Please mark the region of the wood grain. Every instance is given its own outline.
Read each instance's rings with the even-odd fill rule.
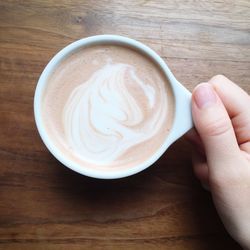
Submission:
[[[202,189],[191,173],[190,146],[182,139],[175,143],[154,166],[135,176],[119,180],[103,181],[80,176],[65,168],[50,155],[39,137],[34,123],[33,110],[33,96],[37,80],[44,67],[53,55],[64,46],[77,39],[91,35],[109,33],[124,35],[142,41],[158,52],[165,59],[177,78],[191,91],[198,82],[205,81],[215,74],[221,73],[226,75],[250,93],[250,4],[249,0],[201,1],[190,0],[160,1],[141,0],[135,1],[107,1],[58,1],[0,1],[0,201],[0,249],[7,249],[164,249],[177,250],[240,249],[224,230],[213,206],[210,195]]]

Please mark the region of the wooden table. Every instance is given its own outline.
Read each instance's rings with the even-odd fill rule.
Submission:
[[[36,130],[33,114],[33,95],[38,78],[44,67],[53,55],[64,46],[77,39],[96,34],[112,33],[132,37],[150,46],[162,56],[177,77],[191,91],[197,83],[208,80],[212,76],[219,73],[226,75],[250,93],[250,4],[249,0],[180,1],[150,1],[146,0],[128,1],[103,0],[97,1],[40,1],[1,1],[0,6],[0,244],[0,249],[71,249],[188,249],[193,250],[202,249],[240,249],[238,245],[228,236],[217,215],[208,192],[204,191],[194,177],[191,168],[190,145],[182,139],[175,143],[154,166],[135,176],[119,180],[107,181],[96,180],[79,175],[69,170],[56,161],[44,146]]]

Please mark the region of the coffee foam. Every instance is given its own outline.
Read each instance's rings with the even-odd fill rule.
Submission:
[[[43,118],[47,132],[53,141],[63,154],[75,161],[80,165],[110,170],[118,168],[125,168],[132,167],[146,160],[155,153],[164,141],[171,127],[174,113],[174,102],[172,93],[169,83],[159,67],[148,57],[132,49],[116,45],[98,45],[81,49],[72,54],[62,62],[58,66],[49,79],[48,83],[43,96]]]

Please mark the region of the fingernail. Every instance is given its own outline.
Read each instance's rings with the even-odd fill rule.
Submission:
[[[200,83],[195,89],[193,94],[194,100],[197,106],[201,109],[206,108],[216,103],[216,95],[214,90],[212,86],[208,83]]]

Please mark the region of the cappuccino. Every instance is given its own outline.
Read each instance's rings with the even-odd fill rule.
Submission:
[[[174,99],[170,83],[160,67],[147,55],[132,48],[120,45],[93,45],[76,50],[58,64],[48,80],[42,98],[42,119],[47,133],[57,148],[66,156],[81,166],[111,171],[118,168],[132,168],[150,158],[163,144],[171,128],[174,117]]]

